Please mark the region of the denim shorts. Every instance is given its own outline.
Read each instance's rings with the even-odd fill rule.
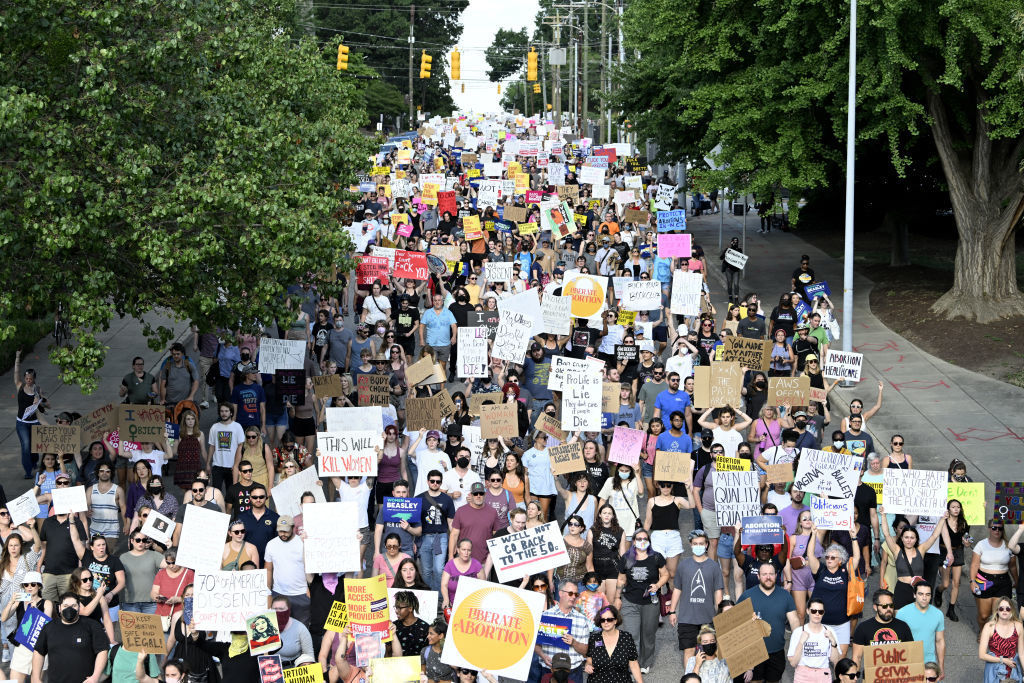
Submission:
[[[642,477],[648,479],[653,479],[654,474],[654,470],[653,465],[649,463],[645,460],[640,460],[641,467]]]
[[[277,414],[267,411],[266,418],[266,427],[283,427],[287,428],[289,425],[289,419],[287,411]]]
[[[735,558],[734,549],[734,537],[730,534],[722,533],[719,538],[717,550],[717,554],[718,558],[731,559]]]

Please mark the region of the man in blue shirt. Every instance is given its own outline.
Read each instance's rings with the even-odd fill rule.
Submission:
[[[914,586],[914,602],[899,609],[896,613],[896,617],[904,622],[910,627],[914,640],[923,641],[924,662],[938,662],[941,671],[945,671],[944,660],[945,652],[944,629],[944,617],[941,610],[932,605],[932,585],[922,580]]]
[[[421,324],[419,331],[421,345],[429,345],[435,350],[435,358],[442,368],[443,376],[447,377],[447,363],[450,356],[451,346],[455,341],[457,333],[457,322],[453,314],[443,307],[444,296],[436,292],[433,296],[433,307],[423,313],[420,320]],[[426,332],[424,338],[424,328]]]
[[[793,632],[800,626],[797,616],[795,603],[791,594],[776,585],[777,579],[777,570],[773,564],[765,563],[760,566],[758,573],[758,585],[745,591],[737,600],[737,604],[749,598],[756,616],[770,625],[772,633],[764,638],[768,659],[754,667],[752,681],[757,682],[778,683],[782,678],[786,668],[785,647],[785,632],[787,623]]]
[[[688,425],[692,423],[691,417],[692,413],[691,400],[686,391],[680,389],[680,374],[674,371],[668,374],[668,388],[659,393],[655,400],[654,418],[664,415],[670,415],[674,411],[679,411],[684,414],[685,424]]]
[[[657,439],[656,446],[656,450],[685,453],[691,453],[693,449],[692,439],[683,431],[684,423],[684,413],[677,410],[672,412],[669,419],[670,423],[668,430],[660,434]]]

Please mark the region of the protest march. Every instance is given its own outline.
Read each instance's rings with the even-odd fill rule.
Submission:
[[[869,428],[883,411],[884,385],[858,352],[841,350],[840,320],[824,283],[840,273],[816,272],[807,255],[793,254],[793,275],[762,294],[740,292],[738,275],[763,266],[735,240],[715,250],[690,233],[696,214],[667,172],[657,178],[643,151],[626,141],[601,145],[546,117],[505,113],[425,117],[399,143],[370,157],[336,226],[353,244],[350,263],[323,265],[329,281],[280,283],[293,317],[216,330],[199,321],[154,369],[137,358],[106,406],[83,414],[62,403],[50,408],[20,354],[14,371],[24,485],[2,496],[3,666],[14,680],[295,682],[300,681],[646,681],[818,680],[935,681],[946,666],[945,623],[963,618],[982,624],[983,662],[1019,681],[1023,574],[1021,482],[972,480],[970,463],[912,457],[910,438]],[[670,666],[655,663],[659,627],[679,644]],[[856,398],[836,401],[841,385]]]

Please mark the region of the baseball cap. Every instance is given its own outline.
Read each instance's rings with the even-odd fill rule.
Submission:
[[[804,411],[798,411],[793,414],[794,419],[796,417],[806,417],[808,416],[806,412]]]
[[[814,361],[818,361],[819,357],[815,354],[811,353],[813,354],[809,354],[805,359],[805,362]]]
[[[62,479],[70,481],[70,476],[66,473],[62,472],[58,472],[55,477],[55,482],[56,480],[60,480]]]
[[[571,661],[569,655],[565,653],[555,653],[551,659],[551,671],[560,670],[571,670]]]
[[[277,530],[286,529],[292,529],[294,525],[293,517],[286,515],[282,515],[279,519],[277,523]]]
[[[440,440],[440,432],[436,430],[431,430],[426,433],[425,437],[428,439],[433,438]]]
[[[470,493],[485,493],[485,489],[484,485],[480,482],[476,482],[471,485]]]

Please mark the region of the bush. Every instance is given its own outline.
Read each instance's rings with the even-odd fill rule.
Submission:
[[[52,314],[43,319],[20,319],[9,322],[15,329],[14,333],[8,338],[0,341],[0,373],[5,373],[13,367],[17,350],[21,348],[23,357],[27,357],[37,343],[52,335],[54,322]]]

